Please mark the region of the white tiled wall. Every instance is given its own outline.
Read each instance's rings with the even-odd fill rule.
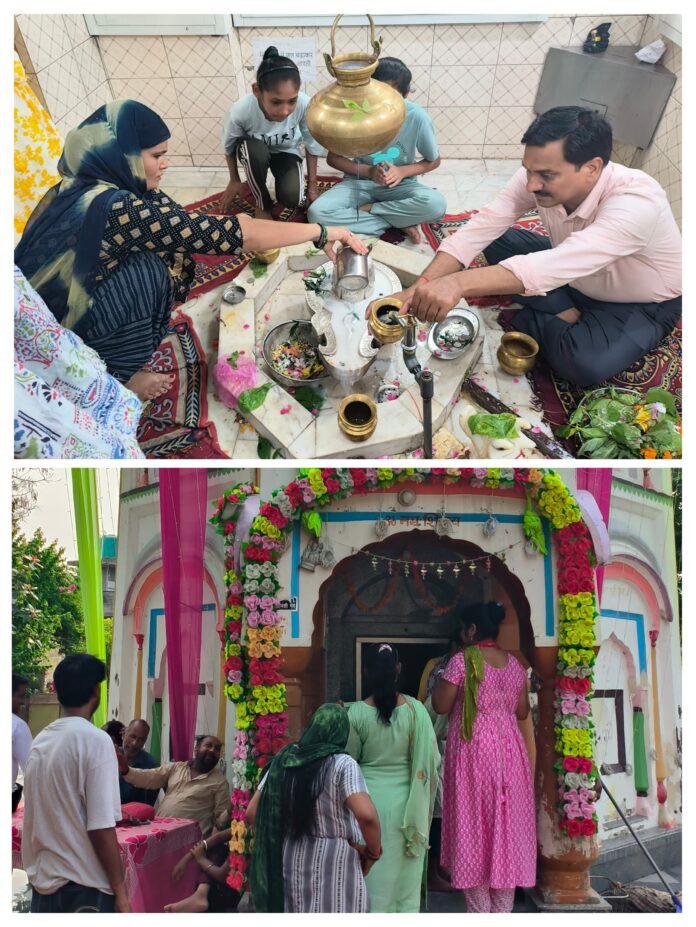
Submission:
[[[666,191],[677,221],[681,227],[682,209],[682,158],[681,147],[682,125],[682,48],[667,40],[667,50],[662,63],[678,77],[675,86],[650,145],[646,150],[637,152],[631,165],[645,171],[655,178]],[[640,44],[652,42],[658,35],[655,18],[651,16],[648,20]]]
[[[231,103],[250,89],[254,76],[252,43],[255,36],[302,36],[316,39],[318,79],[302,88],[311,95],[330,82],[321,53],[330,51],[330,28],[239,29],[226,36],[89,36],[81,15],[17,15],[14,42],[31,80],[39,90],[63,134],[106,99],[134,97],[158,110],[172,128],[171,158],[173,165],[224,167],[220,138],[220,120]],[[412,99],[431,111],[443,158],[516,159],[522,154],[519,140],[533,117],[532,105],[548,47],[580,45],[591,27],[603,20],[612,21],[611,40],[614,45],[636,45],[654,38],[655,20],[650,15],[553,15],[544,23],[508,23],[469,25],[382,26],[383,54],[402,58],[412,70],[415,88]],[[680,76],[652,145],[644,153],[617,142],[613,158],[651,172],[668,190],[675,212],[681,213],[681,49],[671,44],[664,64]],[[337,53],[368,47],[368,29],[361,27],[341,27],[337,33]]]

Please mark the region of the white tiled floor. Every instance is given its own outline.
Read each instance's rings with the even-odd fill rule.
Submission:
[[[423,182],[441,191],[447,199],[447,213],[452,214],[480,208],[489,202],[519,167],[519,162],[512,160],[456,160],[446,159],[437,170],[425,176]],[[495,311],[482,310],[486,333],[486,342],[477,377],[489,390],[534,425],[538,425],[548,432],[533,404],[533,397],[527,378],[512,378],[498,368],[495,357],[501,334]],[[182,168],[170,167],[162,187],[177,202],[186,205],[220,192],[227,184],[228,172],[215,168]],[[256,458],[256,438],[250,426],[241,426],[235,421],[236,415],[216,400],[211,390],[209,397],[209,413],[216,425],[221,446],[225,452],[236,458]],[[209,318],[211,305],[219,303],[219,295],[214,291],[186,304],[185,311],[192,317],[207,353],[211,369],[216,359],[211,336],[205,336],[212,329],[202,321]],[[463,436],[456,409],[445,426],[457,437]],[[433,251],[427,243],[416,245],[405,243],[402,247],[429,254]],[[319,174],[336,174],[320,160]]]

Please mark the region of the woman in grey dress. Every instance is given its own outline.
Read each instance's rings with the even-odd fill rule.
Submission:
[[[381,854],[381,838],[379,820],[358,764],[344,752],[350,729],[347,712],[340,705],[328,704],[318,708],[298,743],[286,746],[275,758],[248,807],[247,820],[254,828],[254,845],[250,873],[252,895],[257,912],[334,913],[360,913],[369,911],[369,899],[364,877]]]

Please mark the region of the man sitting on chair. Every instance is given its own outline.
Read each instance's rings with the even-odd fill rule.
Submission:
[[[608,122],[591,110],[569,105],[540,114],[525,132],[523,166],[490,204],[441,244],[434,259],[414,285],[396,295],[421,321],[440,321],[463,297],[511,295],[524,307],[515,315],[514,329],[531,335],[539,344],[541,354],[553,370],[572,383],[588,387],[622,371],[653,348],[674,328],[681,316],[681,237],[664,190],[649,174],[610,161],[613,134]],[[537,209],[549,237],[510,228],[517,220],[531,209]],[[466,270],[481,250],[490,266]]]

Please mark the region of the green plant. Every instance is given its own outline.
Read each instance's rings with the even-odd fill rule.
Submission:
[[[556,436],[562,438],[577,436],[581,442],[577,456],[597,459],[640,458],[648,459],[681,457],[681,425],[674,396],[665,389],[655,388],[648,390],[643,398],[636,392],[609,387],[589,392],[569,418],[569,422],[556,430]]]

